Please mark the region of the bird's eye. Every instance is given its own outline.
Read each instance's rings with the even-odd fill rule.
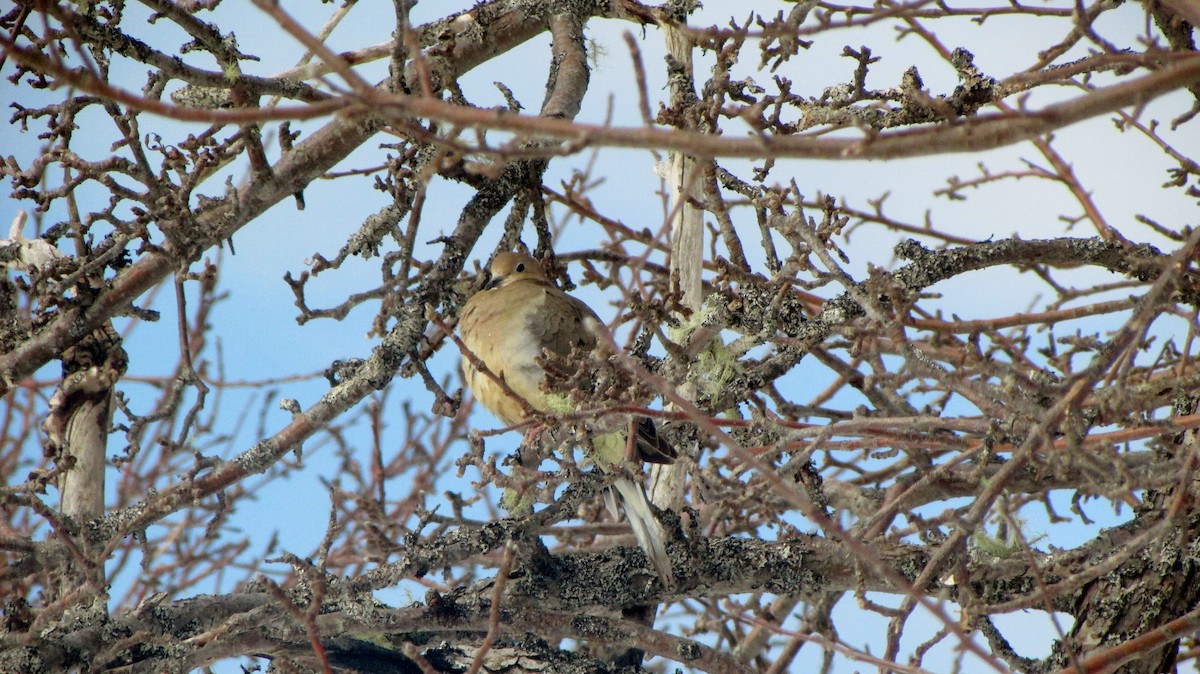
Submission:
[[[525,267],[524,263],[520,263],[515,267],[515,271],[519,273],[525,271]]]

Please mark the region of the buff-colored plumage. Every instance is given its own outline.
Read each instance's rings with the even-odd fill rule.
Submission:
[[[538,362],[550,352],[564,357],[596,348],[599,319],[589,306],[552,285],[539,262],[530,255],[507,252],[497,255],[490,268],[492,279],[488,287],[472,296],[464,306],[459,319],[459,330],[464,346],[493,376],[479,369],[468,354],[462,356],[463,375],[475,398],[503,422],[510,425],[521,423],[531,412],[553,412],[565,403],[565,397],[552,395],[541,389],[546,374]],[[653,513],[642,485],[622,475],[614,480],[612,488],[620,496],[637,539],[665,582],[671,582],[672,575],[663,540],[662,528]],[[604,433],[593,438],[590,456],[601,469],[625,471],[627,466],[625,433]],[[675,458],[675,450],[658,438],[649,419],[638,420],[635,446],[641,459],[666,464]]]

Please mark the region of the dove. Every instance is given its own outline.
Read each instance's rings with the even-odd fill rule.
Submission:
[[[542,365],[550,353],[563,357],[594,351],[599,340],[600,319],[587,304],[556,287],[547,276],[540,262],[528,254],[502,251],[490,265],[491,281],[465,303],[457,323],[463,347],[462,368],[464,377],[475,398],[504,424],[519,425],[536,413],[562,412],[569,403],[567,397],[543,390],[546,373]],[[670,585],[673,575],[665,548],[663,527],[655,516],[643,485],[629,477],[641,471],[628,460],[626,431],[598,433],[584,450],[600,470],[615,474],[605,501],[616,517],[616,505],[611,493],[618,495],[637,540],[663,581]],[[635,420],[635,450],[642,462],[671,463],[678,456],[674,448],[658,436],[652,421],[645,417]]]

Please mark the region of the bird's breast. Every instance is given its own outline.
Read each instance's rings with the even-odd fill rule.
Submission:
[[[469,305],[460,322],[460,331],[464,345],[496,378],[491,376],[477,368],[469,355],[463,354],[462,367],[466,382],[477,399],[500,420],[511,426],[525,419],[525,407],[505,389],[505,385],[536,411],[546,411],[545,395],[540,387],[545,375],[537,360],[542,357],[541,341],[535,328],[541,298],[526,296],[522,298],[509,297],[504,288],[484,292],[491,294]],[[502,379],[504,386],[495,379]]]

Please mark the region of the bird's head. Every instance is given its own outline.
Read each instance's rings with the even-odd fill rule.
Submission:
[[[528,254],[513,252],[502,252],[496,256],[490,267],[491,279],[487,288],[501,287],[520,280],[538,280],[543,281],[547,278],[541,263],[535,258]]]

